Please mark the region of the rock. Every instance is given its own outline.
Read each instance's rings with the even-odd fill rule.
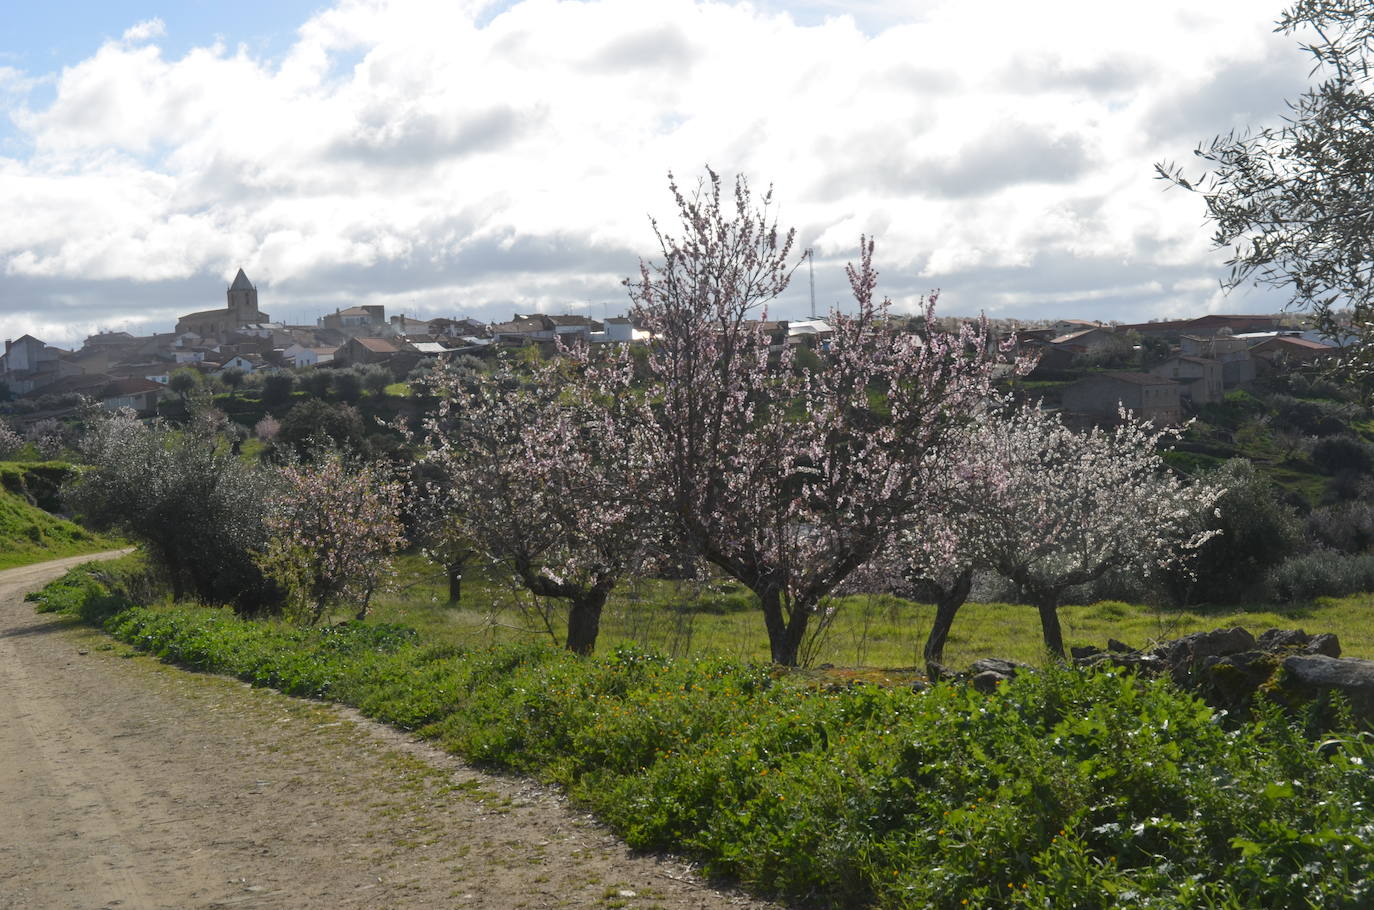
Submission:
[[[1263,650],[1273,651],[1306,648],[1313,638],[1301,629],[1289,630],[1269,629],[1260,635],[1257,641],[1257,646]]]
[[[988,671],[1000,674],[1009,678],[1014,678],[1019,670],[1030,669],[1029,665],[1019,662],[996,658],[984,658],[976,661],[970,666],[969,673],[975,676]]]
[[[1256,643],[1255,639],[1246,629],[1235,627],[1230,629],[1218,629],[1207,632],[1195,633],[1157,647],[1150,653],[1163,659],[1172,668],[1172,676],[1177,684],[1186,685],[1195,671],[1216,662],[1212,659],[1253,650]]]
[[[926,664],[927,677],[931,683],[942,681],[955,681],[959,678],[959,674],[952,669],[942,664],[933,661]]]
[[[971,680],[971,685],[976,691],[987,694],[995,692],[999,686],[1010,681],[1015,676],[1001,673],[994,670],[985,670],[975,674]]]
[[[1341,654],[1341,647],[1337,636],[1333,633],[1323,633],[1314,636],[1307,646],[1307,651],[1312,654],[1318,654],[1333,658],[1339,658]]]
[[[1278,666],[1279,658],[1269,651],[1254,650],[1237,654],[1206,658],[1196,671],[1192,681],[1193,688],[1210,704],[1233,710],[1248,708],[1256,691],[1272,677]]]
[[[1107,644],[1107,650],[1111,652],[1122,653],[1134,653],[1139,650],[1113,638],[1109,638]]]
[[[931,683],[921,680],[916,680],[911,683],[910,688],[912,692],[918,694],[927,691],[932,687]]]
[[[1284,675],[1282,685],[1284,689],[1308,697],[1335,692],[1347,697],[1357,718],[1367,723],[1374,723],[1374,661],[1359,659],[1341,659],[1319,654],[1289,656],[1283,660]]]
[[[1080,661],[1091,656],[1102,653],[1102,650],[1092,645],[1084,646],[1072,646],[1070,650],[1072,658],[1076,661]]]

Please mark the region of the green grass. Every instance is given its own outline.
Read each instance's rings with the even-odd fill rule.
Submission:
[[[108,550],[122,545],[120,541],[92,533],[72,522],[61,519],[32,505],[25,499],[0,488],[0,569],[11,568],[63,557]]]
[[[629,647],[589,661],[542,643],[465,648],[392,623],[346,623],[317,630],[239,620],[226,610],[129,607],[118,587],[137,573],[128,562],[76,569],[38,596],[43,608],[81,613],[130,645],[173,662],[302,695],[340,701],[491,767],[530,773],[559,784],[636,848],[689,854],[709,873],[741,881],[755,891],[821,906],[898,908],[1027,907],[1364,907],[1374,900],[1373,742],[1340,727],[1318,746],[1301,723],[1261,706],[1254,723],[1234,723],[1169,684],[1119,673],[1047,668],[984,696],[963,685],[939,684],[925,691],[868,685],[817,687],[808,676],[718,657],[670,659]]]
[[[622,585],[606,606],[597,651],[606,656],[627,643],[671,656],[708,655],[743,660],[767,660],[769,655],[761,617],[746,589],[726,583],[707,593],[685,584],[648,581]],[[1289,607],[1239,605],[1176,610],[1113,602],[1060,608],[1066,645],[1104,645],[1109,636],[1140,648],[1151,642],[1220,627],[1243,626],[1257,634],[1265,629],[1303,627],[1309,632],[1337,633],[1347,656],[1374,658],[1374,595],[1363,594]],[[426,641],[467,647],[548,639],[529,599],[492,580],[478,569],[466,574],[461,605],[449,607],[443,573],[416,555],[400,560],[401,590],[378,599],[373,613],[379,621],[402,623],[419,630]],[[894,598],[857,596],[838,599],[834,621],[817,644],[810,663],[895,668],[919,666],[934,607]],[[1042,659],[1039,616],[1032,606],[995,604],[966,604],[956,620],[946,648],[946,662],[958,668],[988,655],[1036,663]],[[554,628],[561,634],[564,616],[555,609]]]

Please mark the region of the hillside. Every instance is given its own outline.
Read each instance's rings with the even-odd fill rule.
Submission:
[[[99,551],[117,546],[117,542],[91,532],[72,522],[60,518],[32,504],[29,499],[10,490],[10,484],[0,485],[0,569],[9,568],[61,557]],[[22,472],[23,466],[6,463],[0,466],[0,472],[8,476]]]

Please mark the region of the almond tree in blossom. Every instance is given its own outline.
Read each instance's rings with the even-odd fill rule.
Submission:
[[[931,548],[915,547],[911,553],[917,566],[939,564],[939,551],[957,552],[965,564],[986,565],[1010,580],[1039,611],[1046,648],[1060,659],[1065,654],[1057,608],[1066,589],[1095,580],[1112,570],[1148,574],[1185,563],[1194,551],[1218,532],[1205,529],[1201,517],[1213,508],[1224,490],[1201,481],[1187,486],[1166,467],[1159,452],[1159,442],[1176,437],[1177,432],[1131,421],[1125,412],[1116,428],[1075,432],[1055,415],[1028,404],[1004,414],[989,412],[980,419],[960,466],[966,509],[935,524]]]
[[[379,463],[348,460],[335,452],[321,457],[313,463],[291,462],[280,469],[281,490],[266,521],[272,536],[259,560],[263,568],[286,588],[292,613],[298,621],[311,626],[319,622],[330,608],[345,603],[356,604],[358,620],[366,617],[372,597],[390,577],[392,558],[405,541],[399,516],[404,488]]]
[[[732,197],[723,192],[718,174],[709,175],[690,195],[669,179],[682,224],[679,237],[656,226],[660,260],[641,263],[639,278],[628,282],[638,322],[655,336],[643,366],[649,385],[638,412],[647,463],[657,470],[655,500],[687,547],[748,587],[758,596],[774,662],[795,666],[811,618],[827,595],[915,515],[930,506],[943,448],[988,392],[996,353],[987,347],[985,327],[965,327],[953,335],[931,330],[925,336],[895,332],[888,317],[889,301],[876,299],[872,241],[861,239],[859,264],[847,269],[855,300],[852,314],[832,312],[833,338],[819,370],[796,369],[788,348],[773,352],[763,324],[767,304],[786,288],[793,270],[793,232],[781,233],[770,212],[771,190],[756,205],[745,179],[737,179]],[[932,300],[925,304],[926,326],[934,325]],[[622,401],[636,392],[628,381],[618,392]]]
[[[595,647],[602,610],[617,582],[640,563],[654,538],[640,488],[650,473],[640,469],[633,451],[634,435],[617,431],[615,402],[598,400],[582,377],[586,366],[585,354],[571,353],[559,362],[518,365],[502,359],[490,374],[475,381],[468,372],[441,365],[429,380],[430,390],[441,399],[437,414],[427,422],[427,458],[443,470],[444,482],[433,487],[444,499],[452,516],[446,532],[475,546],[485,557],[536,596],[563,600],[569,605],[565,646],[576,654],[591,654]]]

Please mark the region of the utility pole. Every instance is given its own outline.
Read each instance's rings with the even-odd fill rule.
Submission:
[[[807,248],[806,253],[808,264],[810,283],[810,315],[812,320],[817,319],[816,309],[814,275],[814,248]]]

